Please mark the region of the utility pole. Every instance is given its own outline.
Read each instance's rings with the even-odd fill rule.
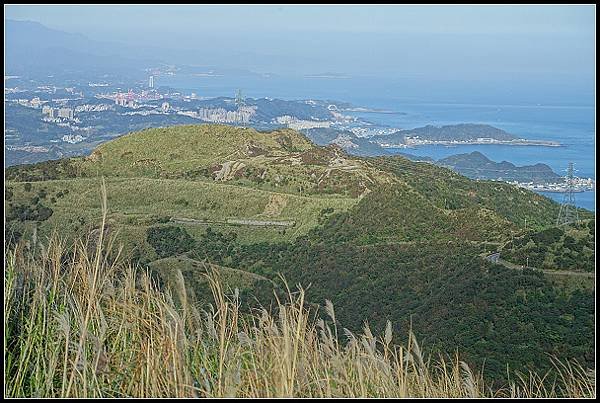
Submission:
[[[556,222],[556,225],[561,225],[576,222],[579,220],[577,208],[575,204],[574,187],[574,164],[570,162],[567,169],[567,175],[565,179],[567,188],[565,193],[563,199]]]

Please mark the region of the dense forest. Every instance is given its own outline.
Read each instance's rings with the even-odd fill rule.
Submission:
[[[595,220],[590,220],[564,226],[553,227],[540,231],[533,231],[512,240],[505,245],[501,252],[502,258],[515,264],[529,266],[549,270],[565,270],[589,272],[593,272],[595,267]]]
[[[250,271],[278,282],[279,272],[292,284],[301,284],[307,287],[307,297],[314,303],[323,304],[326,299],[333,301],[339,321],[355,330],[361,329],[366,319],[373,329],[383,329],[388,319],[394,324],[394,333],[400,337],[407,336],[411,327],[428,352],[450,355],[457,349],[466,361],[484,370],[487,376],[501,382],[506,379],[506,364],[512,369],[534,368],[551,369],[550,355],[572,358],[588,365],[593,364],[593,338],[589,337],[594,327],[594,295],[591,291],[577,290],[570,294],[555,288],[539,273],[531,271],[512,271],[475,257],[482,247],[462,242],[430,242],[407,244],[356,245],[334,238],[318,238],[317,232],[291,243],[242,245],[236,242],[235,233],[227,234],[209,229],[193,246],[187,245],[188,255],[196,259]],[[337,221],[333,216],[324,226],[323,233]],[[157,250],[157,254],[164,254],[165,250]]]

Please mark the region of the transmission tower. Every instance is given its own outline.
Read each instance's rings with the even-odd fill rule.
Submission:
[[[245,101],[243,96],[242,93],[241,89],[238,89],[235,100],[235,103],[239,109],[245,105]]]
[[[574,172],[573,163],[571,162],[568,164],[567,175],[565,179],[567,188],[565,193],[563,197],[563,201],[560,208],[556,223],[557,225],[561,225],[575,222],[579,220],[577,208],[575,204],[574,187]]]

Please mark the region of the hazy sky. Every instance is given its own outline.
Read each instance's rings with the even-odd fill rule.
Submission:
[[[52,28],[84,34],[93,39],[167,49],[164,55],[182,57],[178,50],[186,49],[189,62],[210,61],[221,62],[234,53],[247,56],[247,65],[238,67],[277,72],[311,73],[334,72],[354,74],[419,75],[463,79],[473,76],[487,77],[497,74],[551,75],[593,78],[595,59],[595,6],[273,6],[5,6],[5,18],[36,21]]]

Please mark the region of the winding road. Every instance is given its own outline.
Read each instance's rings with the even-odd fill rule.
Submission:
[[[594,278],[595,274],[596,273],[580,272],[564,270],[548,270],[538,269],[534,267],[529,267],[529,269],[537,271],[541,271],[547,274],[558,275],[578,276],[583,277]],[[500,258],[500,252],[496,252],[489,255],[485,256],[485,259],[493,263],[498,264],[510,269],[515,270],[522,270],[526,267],[522,265],[517,265],[504,260]]]

